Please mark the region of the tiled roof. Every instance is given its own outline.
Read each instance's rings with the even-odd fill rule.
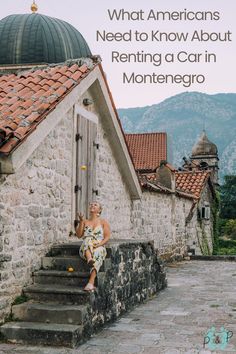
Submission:
[[[185,193],[193,195],[193,197],[198,199],[199,198],[204,187],[206,181],[210,175],[210,172],[208,171],[180,172],[175,172],[176,185],[176,189]],[[146,174],[145,177],[149,182],[154,182],[155,184],[156,178],[156,174],[154,173],[149,173],[151,174]],[[141,174],[141,184],[144,185],[143,179]]]
[[[167,133],[142,133],[140,134],[125,134],[126,140],[131,154],[133,159],[134,165],[136,170],[155,170],[160,164],[161,160],[167,160]]]
[[[199,198],[206,181],[210,175],[210,171],[198,171],[190,172],[192,171],[188,172],[177,172],[175,173],[176,181],[176,188],[183,191],[187,193],[191,193],[197,198]]]
[[[36,127],[57,104],[92,70],[85,65],[79,66],[76,62],[70,66],[65,64],[57,66],[27,71],[15,74],[4,75],[0,76],[0,153],[4,154],[8,154],[32,132]]]

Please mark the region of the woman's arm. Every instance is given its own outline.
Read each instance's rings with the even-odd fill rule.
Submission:
[[[96,247],[94,248],[105,245],[109,240],[110,238],[111,233],[109,223],[105,220],[104,219],[102,223],[104,234],[104,239],[96,245]]]
[[[81,238],[82,237],[84,232],[85,222],[84,216],[80,213],[78,214],[79,220],[79,226],[77,226],[75,232],[76,230],[76,234],[78,238]]]

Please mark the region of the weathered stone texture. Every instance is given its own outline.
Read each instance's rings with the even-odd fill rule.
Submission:
[[[112,234],[114,238],[133,238],[135,234],[131,221],[132,203],[126,184],[123,180],[117,165],[113,151],[112,151],[106,134],[100,123],[98,129],[98,135],[99,149],[97,153],[97,187],[100,195],[97,198],[103,206],[103,210],[102,217],[109,220],[109,222],[112,226]]]
[[[187,243],[191,249],[194,249],[197,256],[203,254],[208,255],[212,254],[213,248],[213,241],[214,233],[213,228],[214,220],[212,209],[210,213],[210,219],[208,220],[201,217],[201,210],[205,203],[207,203],[211,206],[213,205],[212,196],[209,186],[206,186],[202,193],[201,198],[197,206],[195,206],[193,217],[187,226]]]
[[[31,271],[40,268],[40,259],[54,243],[67,243],[69,233],[73,228],[74,217],[73,213],[74,195],[72,191],[73,171],[75,167],[72,160],[74,151],[73,110],[70,110],[57,126],[45,139],[32,155],[14,175],[0,176],[0,270],[1,278],[0,289],[1,295],[8,299],[8,304],[20,293],[23,286],[31,282]],[[162,193],[143,191],[142,200],[131,200],[129,191],[117,164],[116,154],[111,147],[108,134],[102,124],[102,117],[98,116],[99,120],[98,129],[98,143],[96,173],[97,188],[99,194],[97,198],[103,205],[102,217],[108,220],[111,226],[113,239],[137,239],[154,240],[154,245],[160,255],[167,258],[182,258],[187,248],[186,241],[190,246],[197,238],[196,232],[197,210],[186,227],[185,222],[192,205],[192,200]],[[205,232],[210,234],[211,223],[207,221],[203,221]],[[5,310],[0,313],[0,321],[4,316]]]
[[[31,271],[40,268],[41,258],[53,243],[66,240],[71,229],[71,193],[72,147],[72,111],[69,111],[66,117],[62,119],[56,130],[50,133],[32,155],[15,174],[1,177],[0,184],[1,191],[0,196],[0,271],[1,277],[0,290],[1,296],[5,297],[7,306],[21,291],[23,285],[31,282]],[[0,321],[6,312],[1,311]]]
[[[167,258],[181,258],[186,254],[185,229],[185,220],[193,202],[189,199],[178,198],[174,195],[145,191],[143,192],[141,201],[131,201],[128,191],[117,166],[114,155],[109,144],[106,134],[101,125],[99,125],[98,134],[98,140],[99,144],[97,170],[97,186],[99,193],[98,200],[102,203],[104,210],[102,216],[108,220],[112,227],[112,238],[126,238],[154,240],[154,244],[160,255],[167,255]]]
[[[167,258],[182,258],[185,253],[186,255],[186,242],[185,237],[186,233],[185,228],[185,219],[187,216],[193,202],[189,199],[185,199],[177,197],[174,195],[145,191],[142,196],[142,200],[134,202],[133,213],[133,221],[137,231],[135,237],[140,239],[144,237],[149,240],[154,240],[154,245],[160,255],[167,256]]]
[[[128,241],[123,244],[121,242],[111,246],[111,264],[109,270],[105,271],[105,276],[101,275],[101,279],[98,274],[98,293],[93,304],[93,324],[94,328],[98,327],[103,323],[114,320],[123,313],[130,309],[135,305],[153,296],[154,294],[167,286],[167,282],[163,262],[160,258],[156,256],[152,242],[130,242]]]

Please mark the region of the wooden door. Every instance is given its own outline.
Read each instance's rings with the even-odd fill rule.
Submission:
[[[98,147],[97,140],[97,124],[90,120],[85,118],[81,115],[77,115],[77,131],[75,141],[76,139],[76,173],[75,196],[75,221],[78,212],[83,213],[85,217],[88,217],[88,209],[89,203],[93,200],[94,196],[97,192],[96,187],[96,151]]]

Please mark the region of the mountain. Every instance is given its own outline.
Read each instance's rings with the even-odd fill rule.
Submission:
[[[156,131],[161,132],[167,132],[170,143],[169,142],[173,155],[173,164],[178,167],[182,165],[182,160],[183,156],[190,157],[192,148],[202,132],[204,127],[210,140],[216,144],[218,148],[220,163],[220,172],[221,182],[223,176],[227,174],[236,174],[236,93],[210,95],[197,92],[185,92],[169,98],[160,103],[149,106],[139,108],[117,109],[124,129],[126,133],[152,132]]]

